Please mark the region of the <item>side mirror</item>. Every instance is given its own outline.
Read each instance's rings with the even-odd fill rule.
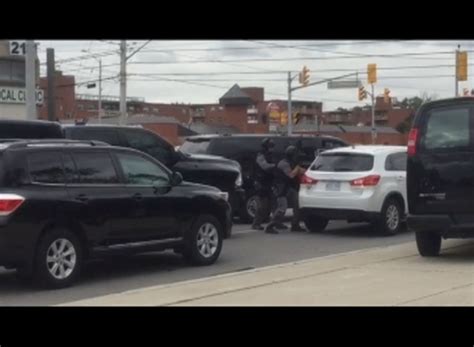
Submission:
[[[183,177],[181,173],[177,172],[173,172],[171,176],[171,184],[172,186],[176,186],[182,183],[183,179]]]

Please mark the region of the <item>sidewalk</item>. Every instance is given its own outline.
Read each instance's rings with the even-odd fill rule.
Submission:
[[[463,306],[474,306],[474,242],[470,240],[449,240],[443,242],[442,256],[435,258],[423,258],[419,256],[414,242],[394,246],[375,248],[246,271],[207,278],[157,286],[68,303],[62,306],[243,306],[283,306],[290,305],[319,306]]]

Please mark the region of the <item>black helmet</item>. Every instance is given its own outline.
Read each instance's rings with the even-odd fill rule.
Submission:
[[[297,148],[295,146],[291,145],[286,148],[285,153],[286,157],[292,159],[290,158],[294,158],[297,153]]]
[[[263,138],[261,145],[263,149],[267,150],[274,147],[275,145],[274,141],[270,138],[265,138],[264,140]]]

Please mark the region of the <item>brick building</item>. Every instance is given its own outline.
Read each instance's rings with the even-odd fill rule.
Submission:
[[[374,118],[376,126],[382,126],[395,128],[406,119],[415,111],[410,108],[405,108],[398,105],[394,99],[390,99],[388,103],[385,103],[383,97],[376,97],[375,110]],[[325,124],[338,125],[362,125],[371,126],[372,113],[371,107],[355,107],[351,110],[341,109],[341,108],[335,111],[324,112],[323,117],[323,121]]]

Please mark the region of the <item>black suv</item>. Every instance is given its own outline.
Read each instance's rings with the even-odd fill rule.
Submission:
[[[254,187],[254,177],[256,157],[261,148],[261,142],[264,138],[269,137],[275,142],[274,157],[275,162],[281,160],[284,156],[285,149],[290,145],[296,146],[299,150],[299,161],[302,167],[308,167],[314,160],[317,153],[328,149],[346,146],[348,144],[340,139],[328,136],[306,136],[302,135],[290,136],[285,136],[273,134],[260,134],[250,135],[201,135],[188,137],[184,143],[180,148],[182,152],[195,155],[200,154],[208,154],[220,156],[237,161],[242,166],[243,183],[243,187],[245,191],[245,202],[239,210],[239,214],[242,220],[247,221],[253,220],[256,208],[256,203]]]
[[[173,249],[194,264],[207,265],[214,263],[221,253],[223,235],[231,228],[231,208],[227,201],[227,194],[213,187],[183,182],[181,174],[172,172],[151,156],[132,149],[114,147],[104,143],[89,141],[50,140],[10,141],[0,142],[0,265],[10,268],[16,268],[22,277],[35,279],[44,286],[57,288],[70,285],[79,275],[84,261],[110,254],[137,253]]]
[[[409,210],[408,227],[416,232],[416,239],[419,252],[422,256],[437,256],[440,251],[442,238],[463,238],[474,237],[474,98],[466,97],[433,101],[422,105],[418,111],[411,130],[408,141],[407,182],[408,204]]]
[[[102,141],[114,146],[129,147],[141,151],[150,155],[161,162],[171,170],[176,171],[182,174],[185,180],[192,182],[199,183],[216,187],[229,194],[229,201],[234,211],[238,210],[239,206],[243,200],[244,192],[241,187],[242,183],[241,169],[239,163],[222,157],[205,155],[194,155],[186,154],[176,150],[172,145],[155,133],[140,127],[126,126],[84,125],[74,125],[70,126],[64,126],[64,133],[66,138],[76,140],[93,140]]]

